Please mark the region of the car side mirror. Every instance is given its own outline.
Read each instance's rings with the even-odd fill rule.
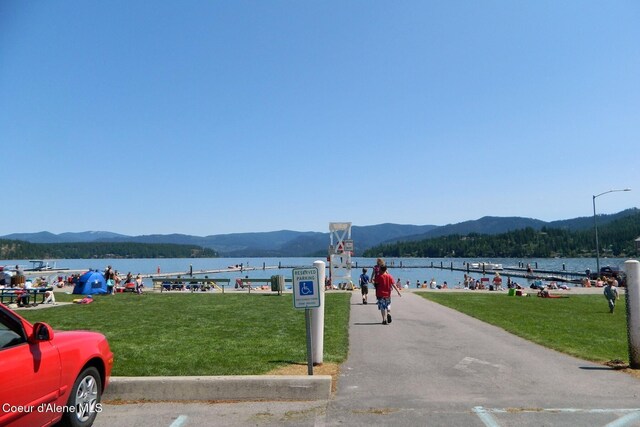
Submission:
[[[52,340],[54,336],[54,332],[52,328],[48,324],[39,322],[34,324],[32,337],[31,341],[33,342],[48,341]]]

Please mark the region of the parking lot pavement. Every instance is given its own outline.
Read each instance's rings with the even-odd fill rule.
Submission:
[[[199,426],[316,426],[323,425],[325,420],[327,401],[313,401],[311,402],[250,402],[228,403],[179,403],[175,402],[159,403],[143,403],[119,405],[108,404],[103,406],[103,410],[96,419],[94,427],[176,427]]]
[[[523,340],[500,329],[424,299],[412,293],[405,293],[402,298],[394,296],[392,305],[393,323],[382,326],[375,304],[362,305],[359,294],[354,291],[349,324],[350,350],[348,360],[342,365],[336,394],[329,401],[234,403],[152,403],[121,405],[106,405],[95,426],[168,426],[247,425],[356,426],[388,425],[409,426],[477,426],[482,427],[527,426],[600,426],[619,427],[640,426],[640,380],[610,368],[571,357]]]

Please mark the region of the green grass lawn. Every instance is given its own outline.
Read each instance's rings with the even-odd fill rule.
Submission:
[[[304,310],[294,309],[291,294],[278,295],[272,294],[196,294],[148,293],[140,296],[133,294],[118,294],[111,296],[97,296],[92,304],[84,305],[73,305],[29,311],[24,309],[19,313],[31,322],[44,321],[57,330],[81,329],[98,331],[106,335],[115,356],[113,375],[120,376],[240,375],[263,374],[281,366],[293,363],[307,363]],[[325,312],[324,362],[340,363],[346,358],[348,350],[348,326],[350,293],[326,294]],[[56,294],[57,301],[68,301],[79,296]]]
[[[606,300],[602,295],[571,295],[567,298],[552,299],[535,297],[535,293],[529,297],[511,297],[504,294],[468,293],[463,294],[455,293],[419,292],[420,296],[469,315],[483,321],[500,327],[514,334],[547,347],[587,360],[602,362],[618,359],[629,362],[628,350],[625,296],[621,295],[614,314],[610,314]]]

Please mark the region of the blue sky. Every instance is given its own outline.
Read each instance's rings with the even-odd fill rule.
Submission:
[[[608,194],[597,199],[597,213],[612,213],[640,205],[640,3],[636,1],[276,1],[43,1],[3,0],[0,4],[0,145],[3,155],[2,187],[5,196],[0,235],[17,232],[101,230],[133,235],[180,233],[199,235],[272,230],[327,231],[330,221],[351,221],[355,226],[389,223],[445,225],[487,216],[524,216],[548,221],[592,215],[592,195],[612,189],[632,187],[633,191]]]

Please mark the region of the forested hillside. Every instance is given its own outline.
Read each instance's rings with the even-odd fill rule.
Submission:
[[[0,259],[79,259],[102,258],[179,258],[202,257],[216,257],[218,253],[214,250],[193,245],[159,244],[127,243],[102,243],[98,242],[46,244],[31,243],[23,241],[11,240],[0,240]]]
[[[376,246],[366,251],[364,256],[371,257],[383,256],[388,257],[504,257],[595,257],[595,234],[594,229],[574,231],[544,227],[538,231],[528,226],[527,228],[494,235],[472,233],[465,235],[456,234],[417,241],[408,241]],[[617,220],[598,228],[598,234],[600,245],[600,255],[616,257],[636,255],[635,239],[640,236],[640,213]]]

